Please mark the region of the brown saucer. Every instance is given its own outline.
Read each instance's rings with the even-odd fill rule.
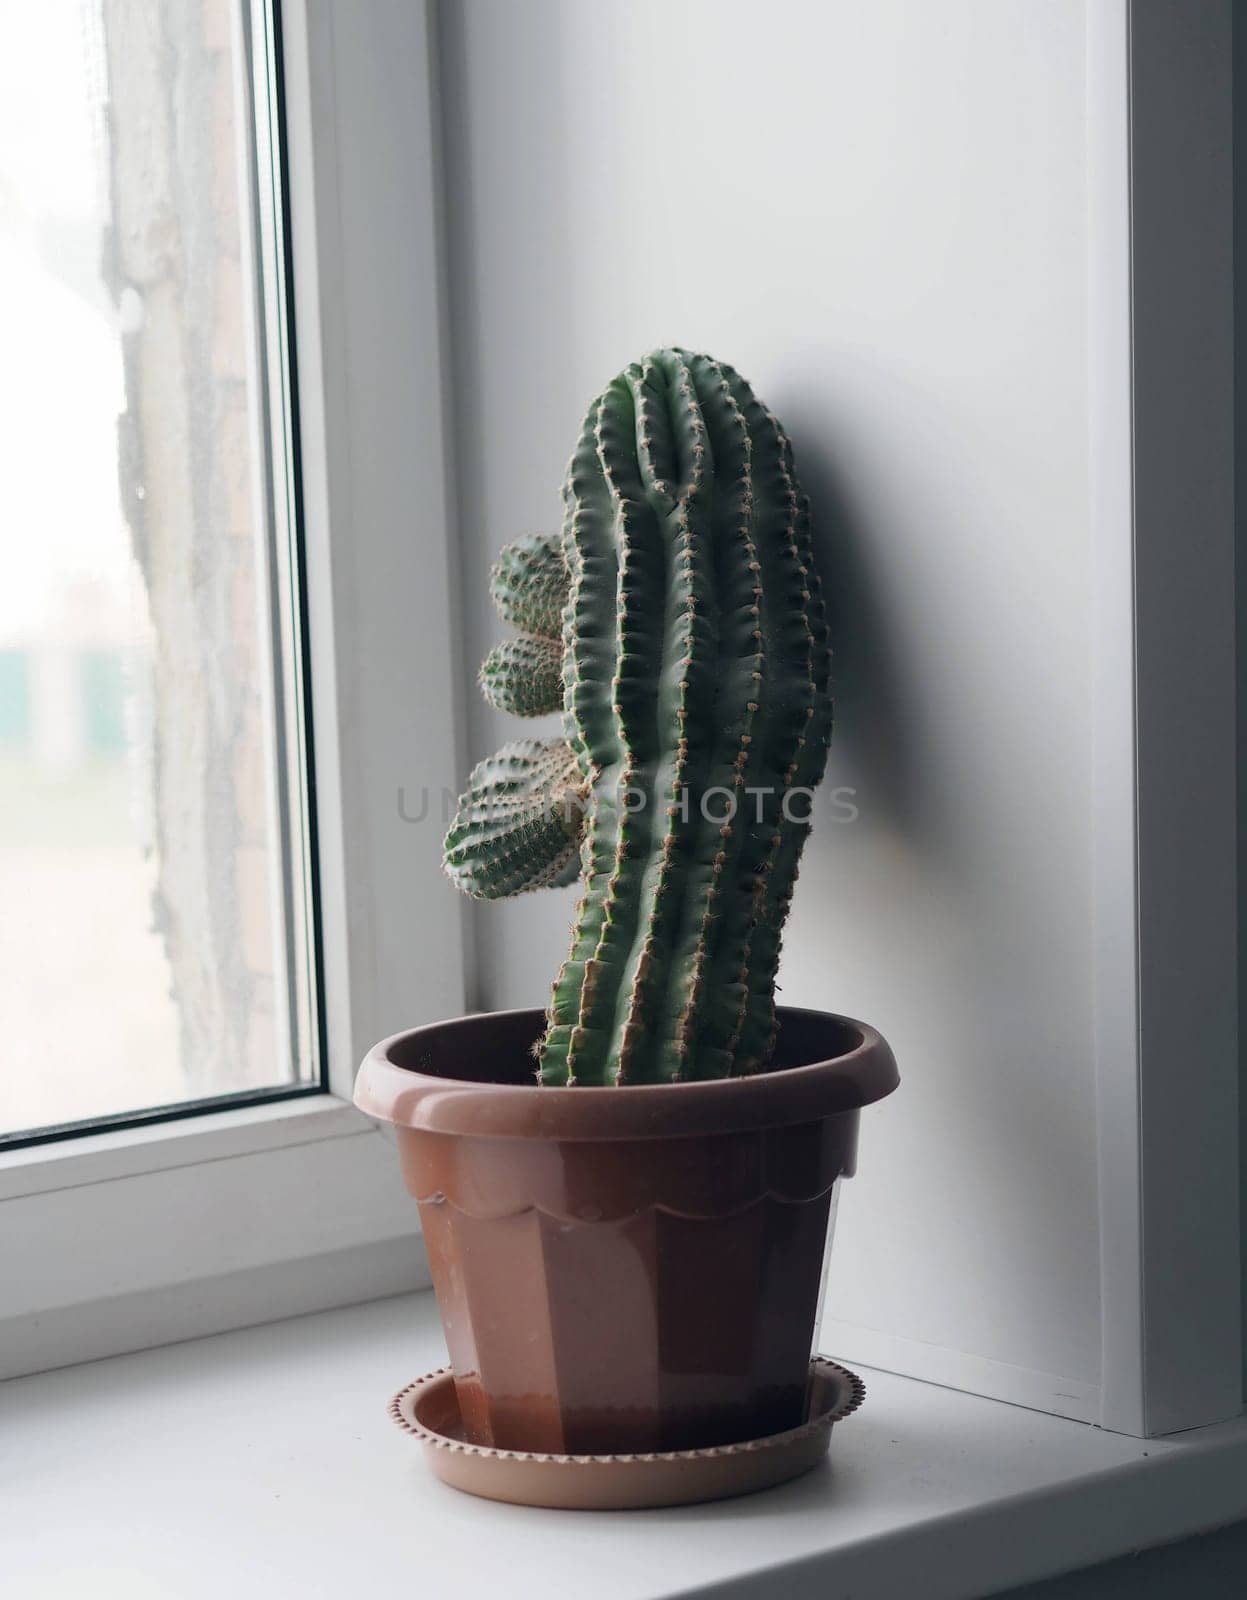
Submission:
[[[859,1407],[866,1393],[862,1381],[854,1374],[821,1356],[811,1360],[808,1419],[799,1427],[766,1437],[726,1446],[665,1453],[606,1455],[571,1455],[520,1453],[465,1442],[451,1369],[442,1368],[405,1387],[393,1398],[388,1411],[398,1425],[421,1440],[434,1473],[448,1484],[474,1495],[510,1503],[568,1509],[621,1509],[663,1506],[720,1499],[758,1491],[791,1480],[815,1466],[828,1449],[832,1425]]]

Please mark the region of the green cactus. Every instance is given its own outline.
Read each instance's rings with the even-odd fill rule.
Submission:
[[[571,583],[560,534],[526,535],[504,548],[491,572],[490,593],[502,618],[523,632],[560,639],[562,631],[562,616]]]
[[[538,1065],[542,1083],[587,1085],[690,1080],[754,1072],[767,1067],[775,1041],[774,987],[783,927],[808,826],[809,793],[824,774],[831,724],[827,625],[812,549],[809,512],[782,428],[732,367],[676,348],[655,353],[623,371],[591,407],[564,488],[565,516],[561,538],[532,536],[505,549],[490,579],[496,606],[522,637],[491,652],[481,672],[490,703],[527,715],[554,709],[553,642],[558,634],[565,739],[512,745],[476,769],[447,839],[447,869],[467,892],[492,898],[583,876],[569,955],[555,984]]]
[[[459,889],[478,899],[507,898],[533,888],[568,885],[579,877],[584,788],[574,754],[564,739],[513,741],[474,768],[445,842],[445,868]]]
[[[484,697],[495,709],[521,716],[535,716],[556,711],[562,706],[562,645],[558,639],[522,633],[518,638],[501,642],[487,656],[480,669],[479,682]]]

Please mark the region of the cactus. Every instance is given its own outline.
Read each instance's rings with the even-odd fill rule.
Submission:
[[[479,679],[484,699],[496,709],[522,716],[538,715],[555,711],[562,705],[562,645],[557,639],[523,633],[516,639],[504,641],[491,650],[480,668]]]
[[[569,591],[570,581],[561,535],[539,534],[523,537],[503,549],[491,572],[490,593],[502,618],[523,632],[561,640],[563,612]]]
[[[554,709],[556,638],[565,738],[509,745],[475,770],[447,839],[447,869],[467,892],[492,898],[583,876],[569,955],[554,985],[537,1073],[548,1084],[621,1084],[714,1078],[766,1069],[775,1043],[774,989],[782,932],[809,823],[809,794],[824,772],[831,725],[827,625],[813,557],[808,503],[797,482],[789,443],[778,422],[731,366],[673,348],[655,353],[621,372],[590,409],[564,487],[565,516],[561,538],[530,536],[507,548],[492,572],[491,594],[521,637],[492,651],[481,671],[490,703],[526,715]]]
[[[574,754],[563,739],[513,741],[474,768],[444,845],[445,870],[460,889],[475,898],[493,899],[510,897],[533,888],[567,885],[578,878],[583,814],[583,788]]]

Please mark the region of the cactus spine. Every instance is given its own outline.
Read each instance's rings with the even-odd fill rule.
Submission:
[[[809,792],[823,776],[831,725],[827,626],[812,550],[809,511],[783,430],[734,369],[700,355],[665,349],[625,369],[591,407],[564,487],[565,516],[561,540],[525,540],[503,552],[490,585],[500,612],[527,635],[548,642],[560,608],[564,741],[523,789],[523,805],[561,801],[560,837],[514,811],[478,840],[468,825],[498,773],[478,767],[448,840],[448,864],[470,893],[504,893],[565,879],[577,854],[584,882],[568,957],[555,983],[538,1071],[545,1084],[593,1084],[691,1080],[757,1071],[767,1066],[775,1038],[774,988],[781,938],[808,824]],[[515,711],[550,709],[549,650],[494,650],[482,671],[488,698]]]

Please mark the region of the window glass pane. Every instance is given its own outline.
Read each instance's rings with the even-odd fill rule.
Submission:
[[[264,21],[257,22],[259,113],[254,105],[250,11],[233,0],[0,0],[0,438],[3,442],[0,622],[0,1137],[207,1099],[310,1085],[317,1071],[310,982],[310,905],[295,569],[290,531],[283,315]]]

